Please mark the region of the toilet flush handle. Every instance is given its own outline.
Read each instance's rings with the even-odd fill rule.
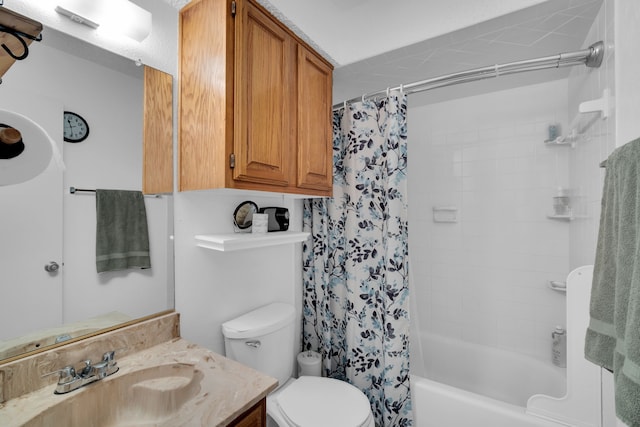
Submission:
[[[254,348],[258,348],[261,346],[261,342],[258,340],[252,340],[250,341],[246,341],[245,343],[246,345]]]

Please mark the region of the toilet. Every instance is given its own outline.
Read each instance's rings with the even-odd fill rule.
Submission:
[[[226,356],[279,380],[279,387],[267,396],[267,406],[268,424],[280,427],[375,427],[374,421],[369,402],[364,393],[354,386],[344,381],[317,376],[302,376],[296,379],[292,377],[295,353],[294,346],[294,328],[295,310],[292,305],[277,302],[259,308],[222,324]]]

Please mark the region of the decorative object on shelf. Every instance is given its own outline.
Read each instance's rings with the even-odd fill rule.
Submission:
[[[64,141],[74,143],[82,142],[89,136],[89,126],[87,122],[83,117],[76,113],[68,111],[65,111],[63,115],[63,133]]]
[[[433,221],[441,223],[455,223],[459,221],[457,216],[458,212],[458,208],[454,206],[433,206]]]
[[[264,213],[254,213],[252,217],[252,233],[257,234],[267,233],[269,228],[269,215]]]
[[[264,213],[268,215],[268,232],[280,231],[284,231],[288,230],[289,226],[289,212],[287,208],[281,207],[263,207],[265,208],[260,208],[259,212]]]
[[[253,219],[254,214],[258,213],[258,208],[257,204],[252,201],[244,201],[237,206],[234,211],[233,216],[233,220],[236,232],[250,232],[252,227]]]
[[[569,190],[558,187],[556,196],[553,197],[553,201],[554,215],[559,216],[571,216],[572,210],[570,204]]]

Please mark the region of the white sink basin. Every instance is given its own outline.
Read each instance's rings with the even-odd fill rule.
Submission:
[[[51,396],[52,399],[60,399],[59,403],[37,414],[26,423],[25,427],[64,426],[93,426],[97,427],[118,426],[137,426],[156,425],[166,423],[170,425],[171,417],[176,414],[186,402],[199,394],[203,373],[194,365],[182,363],[173,363],[148,368],[123,374],[117,373],[105,379],[63,395]]]

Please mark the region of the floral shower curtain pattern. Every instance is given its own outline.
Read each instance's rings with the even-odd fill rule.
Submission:
[[[303,305],[303,344],[305,349],[317,350],[322,354],[324,375],[348,381],[362,390],[370,400],[377,426],[407,427],[412,425],[409,379],[409,334],[408,233],[406,183],[407,160],[406,95],[393,91],[384,99],[354,103],[334,114],[334,197],[330,199],[311,199],[304,202],[304,230],[312,234],[312,245],[307,242],[303,245],[304,300]]]

